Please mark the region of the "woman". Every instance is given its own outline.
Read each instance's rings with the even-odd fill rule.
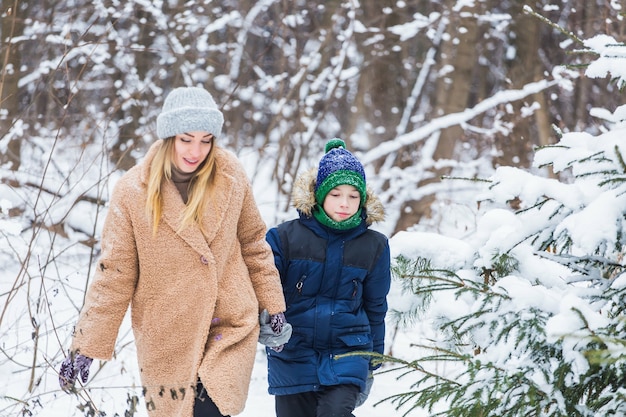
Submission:
[[[268,349],[268,369],[269,393],[275,395],[276,417],[349,417],[356,406],[366,399],[373,380],[371,372],[375,368],[367,355],[338,356],[352,352],[376,352],[382,354],[384,350],[386,299],[390,286],[390,253],[387,237],[368,228],[374,222],[383,220],[384,212],[381,202],[366,186],[365,174],[361,163],[347,150],[342,140],[335,139],[328,142],[318,169],[310,171],[299,177],[294,185],[293,200],[300,217],[282,224],[268,232],[267,239],[273,250],[276,265],[279,271],[287,304],[286,318],[293,327],[292,337],[280,352]]]
[[[128,171],[116,184],[102,233],[102,254],[74,333],[70,354],[61,367],[60,382],[64,389],[71,388],[79,374],[86,382],[91,358],[111,359],[121,322],[129,305],[146,403],[151,417],[225,416],[239,414],[245,405],[259,334],[259,312],[267,309],[279,344],[284,343],[280,326],[284,321],[285,304],[270,248],[264,238],[266,229],[257,207],[244,169],[234,155],[219,147],[215,142],[222,129],[223,116],[209,92],[198,87],[181,87],[173,90],[167,97],[157,121],[158,141],[151,146],[143,162]]]

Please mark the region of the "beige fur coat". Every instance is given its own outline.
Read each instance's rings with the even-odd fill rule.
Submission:
[[[157,141],[149,150],[144,161],[127,172],[115,186],[102,235],[102,253],[75,330],[71,349],[89,357],[108,360],[112,357],[119,328],[129,304],[142,382],[146,390],[146,399],[151,417],[191,417],[197,378],[201,379],[209,395],[224,415],[237,415],[244,409],[259,336],[258,311],[265,309],[274,314],[285,310],[285,302],[271,250],[265,239],[266,228],[254,200],[250,184],[243,168],[235,156],[223,149],[216,149],[217,177],[216,199],[202,220],[208,233],[204,235],[197,226],[177,233],[184,204],[175,186],[170,181],[163,184],[164,211],[157,235],[153,237],[151,223],[145,214],[146,186],[151,160],[162,141]]]

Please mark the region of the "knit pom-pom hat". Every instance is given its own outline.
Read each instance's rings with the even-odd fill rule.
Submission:
[[[320,161],[317,176],[315,188],[315,199],[321,207],[327,194],[335,187],[346,184],[354,186],[359,192],[361,197],[360,208],[364,205],[366,198],[366,176],[362,165],[356,157],[346,149],[345,141],[335,138],[327,143],[325,147],[325,154]]]
[[[217,137],[221,132],[223,126],[224,120],[223,114],[218,108],[215,101],[209,92],[202,88],[198,87],[178,87],[171,91],[166,98],[163,105],[162,111],[157,118],[157,136],[161,139],[165,139],[180,134],[188,132],[204,131],[212,134]]]

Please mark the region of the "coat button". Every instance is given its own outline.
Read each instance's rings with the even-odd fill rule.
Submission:
[[[208,262],[207,258],[203,255],[201,255],[200,258],[201,263],[205,265],[208,265],[209,262]]]

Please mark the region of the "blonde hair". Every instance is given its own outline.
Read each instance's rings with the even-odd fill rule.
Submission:
[[[215,138],[212,146],[203,164],[191,180],[186,207],[181,214],[181,225],[178,232],[195,223],[199,226],[202,232],[206,232],[201,221],[208,204],[212,199],[215,186],[215,171],[216,167],[215,158]],[[153,229],[153,235],[156,235],[163,210],[162,183],[172,178],[172,171],[174,151],[174,136],[163,140],[163,144],[157,151],[151,164],[147,190],[146,211],[147,216],[152,219]]]

